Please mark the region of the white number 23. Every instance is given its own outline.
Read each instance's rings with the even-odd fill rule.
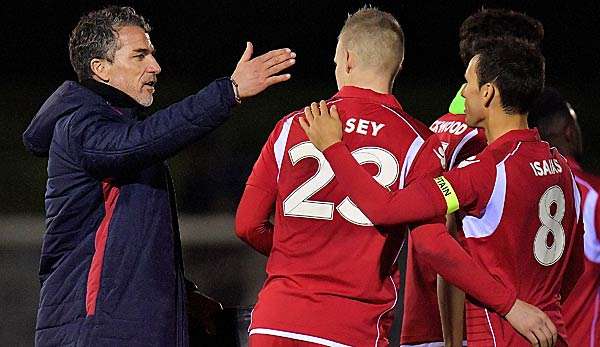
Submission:
[[[294,166],[303,159],[312,158],[317,160],[318,166],[316,173],[310,178],[295,189],[283,202],[284,216],[332,220],[334,211],[334,203],[330,202],[308,200],[333,180],[334,172],[321,152],[311,142],[302,142],[290,148],[288,152],[291,162]],[[363,147],[353,151],[352,155],[360,165],[370,163],[377,165],[379,169],[377,174],[373,178],[384,187],[389,187],[397,180],[399,172],[399,164],[393,154],[383,148],[375,147]],[[352,223],[363,226],[373,226],[371,222],[356,206],[349,197],[345,197],[337,207],[338,211],[343,218]]]

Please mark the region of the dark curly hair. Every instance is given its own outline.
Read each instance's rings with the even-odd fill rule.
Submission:
[[[544,88],[545,74],[545,62],[539,48],[526,41],[509,37],[504,37],[490,40],[479,51],[475,52],[478,57],[477,75],[480,87],[487,83],[493,83],[499,91],[501,96],[501,103],[503,110],[509,114],[527,114]]]
[[[541,49],[541,44],[544,37],[544,29],[541,22],[522,13],[510,10],[502,9],[483,9],[468,17],[462,24],[459,31],[459,52],[461,58],[466,67],[477,50],[477,41],[496,38],[506,36],[517,38],[525,41]]]
[[[78,77],[79,81],[91,78],[92,74],[90,66],[90,61],[95,58],[105,59],[112,62],[115,52],[118,48],[118,30],[125,26],[137,26],[142,28],[146,32],[150,32],[151,28],[144,18],[136,13],[134,9],[130,7],[109,6],[105,8],[91,12],[80,18],[78,23],[69,36],[69,53],[71,64]]]

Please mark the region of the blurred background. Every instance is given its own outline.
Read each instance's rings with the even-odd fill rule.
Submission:
[[[230,75],[245,46],[245,41],[254,42],[256,56],[274,48],[289,47],[297,53],[297,64],[290,70],[291,80],[243,103],[230,121],[207,137],[170,160],[181,215],[183,244],[187,272],[205,292],[229,306],[252,304],[264,278],[265,259],[235,239],[233,228],[233,216],[247,177],[263,143],[279,118],[314,101],[327,98],[336,92],[333,58],[338,33],[347,15],[364,5],[365,1],[295,1],[291,0],[239,1],[185,2],[115,2],[136,8],[152,25],[151,39],[157,50],[157,58],[162,68],[150,113],[195,92],[216,78]],[[44,227],[43,208],[46,174],[46,160],[30,156],[22,145],[21,134],[45,99],[66,79],[75,79],[68,57],[67,36],[82,14],[114,2],[100,1],[61,2],[7,0],[0,10],[0,114],[2,122],[0,135],[0,345],[32,345],[39,286],[37,276],[39,253]],[[593,172],[600,173],[600,128],[594,114],[600,107],[598,80],[600,3],[592,1],[456,1],[450,2],[389,0],[367,2],[395,15],[403,27],[406,38],[406,55],[403,69],[396,81],[394,93],[408,113],[428,124],[447,111],[449,103],[463,82],[464,69],[458,55],[458,28],[465,18],[483,6],[508,8],[524,12],[542,21],[545,27],[543,49],[546,59],[547,84],[557,88],[576,109],[583,132],[586,155],[583,165]]]

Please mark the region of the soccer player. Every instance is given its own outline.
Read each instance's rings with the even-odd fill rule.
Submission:
[[[406,346],[428,343],[432,346],[444,346],[443,341],[452,342],[454,346],[461,346],[463,340],[464,294],[442,281],[436,286],[436,272],[425,264],[427,260],[416,257],[412,239],[409,234],[408,249],[401,338],[401,345]],[[462,61],[466,67],[480,45],[490,39],[506,36],[522,39],[536,46],[540,46],[544,35],[543,26],[540,22],[522,13],[504,9],[483,9],[468,17],[462,24],[459,31],[459,52]],[[448,112],[437,119],[430,127],[440,140],[445,152],[447,170],[454,168],[464,160],[481,152],[487,144],[483,128],[474,128],[467,125],[465,118],[465,106],[461,88],[451,104]],[[448,216],[448,230],[462,240],[460,218],[458,214]],[[438,319],[423,320],[422,316],[439,317],[438,299],[443,308],[441,314],[444,324]]]
[[[546,88],[544,92],[530,113],[529,120],[530,127],[537,127],[541,138],[557,148],[566,157],[582,195],[581,206],[583,218],[583,249],[580,254],[584,257],[584,271],[569,294],[564,300],[562,305],[569,341],[574,346],[600,346],[600,282],[600,204],[598,204],[598,195],[600,191],[600,178],[584,171],[578,163],[582,155],[582,138],[576,114],[572,107],[564,99],[556,89]],[[568,271],[567,278],[577,279],[578,271]]]
[[[354,161],[345,142],[342,142],[342,126],[334,104],[331,117],[324,102],[306,109],[301,124],[313,144],[323,152],[336,176],[336,180],[375,225],[390,225],[417,221],[454,212],[459,209],[467,215],[463,220],[463,227],[469,252],[492,275],[506,285],[516,289],[518,297],[539,307],[549,315],[558,328],[559,336],[558,345],[566,345],[567,338],[559,300],[564,275],[576,234],[580,198],[574,179],[565,159],[554,149],[540,140],[537,131],[527,129],[527,114],[536,97],[540,95],[544,82],[544,67],[543,56],[535,47],[515,39],[499,39],[471,59],[465,75],[467,83],[462,93],[466,100],[466,117],[468,125],[484,128],[489,146],[466,164],[435,179],[425,178],[411,184],[406,188],[391,192],[376,184],[365,170]],[[537,340],[530,335],[522,336],[510,327],[499,314],[491,312],[474,301],[473,312],[478,311],[479,315],[470,315],[467,320],[467,338],[469,346],[522,346]],[[469,272],[467,268],[455,268],[455,272]]]
[[[385,346],[393,309],[396,303],[397,269],[394,265],[404,237],[405,226],[375,227],[347,196],[324,157],[308,140],[298,123],[302,110],[290,114],[278,122],[263,148],[250,176],[236,216],[236,231],[240,237],[262,253],[268,254],[267,279],[259,295],[250,326],[250,346],[297,346],[318,344],[329,346]],[[390,14],[366,7],[349,17],[341,30],[334,60],[339,91],[328,103],[339,107],[345,124],[346,138],[355,159],[384,187],[395,191],[422,176],[435,175],[441,173],[441,164],[435,153],[439,146],[439,141],[426,142],[431,133],[424,125],[408,116],[390,92],[403,59],[403,33],[398,23]],[[423,250],[432,254],[429,258],[432,266],[495,310],[518,320],[529,316],[520,314],[532,308],[515,299],[513,289],[502,286],[473,261],[445,231],[439,219],[422,221],[422,225],[414,227],[412,232],[424,236],[416,239],[425,245]],[[533,309],[537,328],[546,325]],[[275,210],[275,224],[269,223],[269,215]],[[455,268],[469,268],[471,272],[455,272]],[[433,242],[437,237],[448,242]]]

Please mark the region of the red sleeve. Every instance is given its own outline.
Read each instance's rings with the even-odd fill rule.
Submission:
[[[423,221],[428,221],[436,217],[442,217],[446,215],[447,205],[432,177],[417,180],[406,188],[391,192],[377,183],[366,169],[360,166],[353,157],[344,143],[340,142],[327,148],[323,153],[333,170],[340,186],[345,188],[350,197],[373,223],[379,225],[388,225],[405,224]]]
[[[262,254],[268,256],[271,250],[274,226],[269,220],[275,199],[275,193],[266,191],[258,187],[247,184],[238,208],[235,221],[236,225],[236,233],[238,237]]]
[[[269,255],[272,245],[273,229],[273,225],[269,220],[270,215],[273,211],[273,207],[277,196],[277,183],[278,169],[277,162],[275,157],[274,148],[277,138],[281,132],[283,121],[282,119],[276,126],[263,147],[259,156],[247,181],[245,189],[236,214],[235,223],[236,232],[237,236],[256,250],[265,255]]]
[[[410,232],[415,252],[419,254],[421,259],[425,260],[429,266],[446,280],[459,288],[485,305],[503,316],[509,312],[516,300],[516,292],[504,286],[493,278],[485,269],[475,262],[447,231],[445,225],[438,223],[434,224],[425,224],[415,228]]]
[[[483,158],[477,157],[472,160],[462,162],[458,167],[444,173],[443,175],[451,185],[458,199],[461,211],[470,215],[479,216],[485,208],[491,195],[496,179],[496,167],[495,162],[488,157]]]

